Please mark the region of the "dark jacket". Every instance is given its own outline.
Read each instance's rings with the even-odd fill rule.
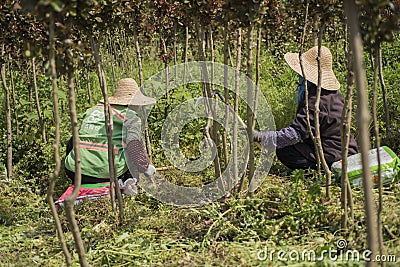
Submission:
[[[341,159],[341,138],[340,129],[341,115],[344,104],[343,96],[337,91],[330,91],[322,89],[320,101],[320,113],[319,117],[320,123],[320,132],[322,144],[326,162],[330,167],[332,163]],[[302,141],[294,146],[306,159],[316,162],[315,150],[313,142],[308,132],[305,102],[304,98],[300,103],[297,110],[296,117],[291,125],[300,134]],[[314,120],[316,96],[316,86],[312,86],[309,90],[309,96],[308,94],[309,103],[310,125],[315,136]],[[348,154],[349,156],[357,153],[357,145],[352,135],[350,137],[350,141]]]

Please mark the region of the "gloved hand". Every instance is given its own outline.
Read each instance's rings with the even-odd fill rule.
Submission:
[[[129,178],[124,182],[123,183],[121,179],[118,180],[119,186],[122,191],[122,193],[129,196],[133,196],[138,193],[138,189],[136,185],[137,181],[137,179],[135,178]]]
[[[151,176],[155,174],[156,172],[156,168],[152,165],[150,163],[147,169],[144,173],[146,176]]]
[[[262,139],[262,132],[258,131],[259,130],[254,130],[253,133],[253,140],[256,142],[261,143]]]
[[[253,133],[253,139],[255,142],[259,142],[259,144],[262,140],[262,132],[258,131],[259,130],[254,130]],[[240,127],[239,129],[242,133],[247,134],[247,128],[245,127]]]

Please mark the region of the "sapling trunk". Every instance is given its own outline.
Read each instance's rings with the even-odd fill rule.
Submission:
[[[52,88],[52,94],[54,125],[55,132],[54,133],[54,157],[55,165],[53,173],[49,177],[49,187],[47,193],[47,200],[50,206],[51,210],[54,220],[57,232],[57,234],[65,259],[67,266],[71,266],[72,262],[70,253],[67,247],[60,220],[54,202],[53,198],[55,183],[57,178],[58,178],[61,166],[61,161],[59,153],[60,139],[60,120],[58,102],[57,74],[56,70],[55,57],[54,27],[54,17],[52,13],[50,14],[49,33],[49,50],[50,52],[49,57],[51,78]]]
[[[29,81],[27,85],[28,89],[28,100],[29,110],[32,114],[33,110],[33,106],[32,104],[33,100],[32,93],[32,88],[33,87],[29,86]],[[26,76],[28,77],[30,76],[29,69],[29,64],[27,61]]]
[[[370,114],[368,105],[367,82],[363,59],[363,48],[361,36],[359,29],[358,16],[358,9],[354,0],[349,1],[344,1],[344,8],[350,30],[350,43],[354,58],[354,68],[356,84],[358,95],[358,113],[359,139],[359,144],[361,152],[362,164],[363,169],[362,173],[363,177],[363,186],[365,202],[365,208],[367,232],[367,240],[368,248],[372,253],[370,257],[373,259],[376,257],[378,250],[378,232],[377,223],[376,206],[372,190],[372,185],[371,172],[369,165],[368,151],[370,150],[369,135],[369,130]],[[372,261],[367,262],[367,266],[377,266],[377,262]]]
[[[390,114],[387,100],[387,96],[386,87],[383,74],[382,57],[382,50],[381,43],[379,43],[378,48],[378,52],[377,56],[378,58],[377,63],[379,71],[379,78],[381,86],[382,92],[382,96],[385,114],[385,117],[386,137],[390,137],[391,136],[390,125]]]
[[[177,64],[177,23],[175,20],[174,24],[173,33],[173,56],[174,66],[178,65]],[[174,80],[176,83],[177,79],[177,69],[178,68],[174,67]]]
[[[215,103],[212,107],[212,111],[214,122],[213,120],[212,129],[212,137],[214,141],[215,145],[215,147],[216,155],[214,159],[215,177],[218,178],[221,176],[221,166],[219,158],[220,152],[219,154],[220,143],[219,130],[219,126],[216,120],[217,118],[217,103],[215,100],[214,104]],[[210,81],[211,87],[210,95],[211,97],[213,90],[214,92],[214,63],[215,59],[214,46],[213,31],[211,25],[209,27],[210,53],[211,59],[211,66]]]
[[[253,35],[254,25],[251,21],[247,30],[247,78],[248,76],[247,85],[247,133],[249,140],[249,154],[248,169],[248,173],[249,187],[254,175],[255,168],[254,163],[255,163],[254,144],[253,136],[254,124],[253,102],[254,96],[253,82],[252,78],[253,74],[253,62],[252,58],[253,44]],[[244,181],[244,175],[241,181],[240,190],[243,191]],[[253,191],[248,190],[249,194],[251,195]]]
[[[241,28],[238,28],[237,32],[237,36],[236,59],[236,66],[235,85],[234,104],[233,106],[234,112],[232,146],[233,173],[234,181],[237,182],[238,180],[238,158],[237,160],[238,152],[238,148],[237,150],[238,142],[238,137],[237,139],[238,131],[238,120],[239,112],[238,114],[239,104],[239,95],[240,77],[241,59],[242,33]],[[241,190],[239,186],[238,191]]]
[[[110,38],[109,37],[110,46],[113,48],[111,49],[112,55],[112,63],[111,61],[112,73],[113,80],[114,86],[116,83],[116,77],[115,66],[115,62],[117,62],[116,53],[116,51],[114,39]],[[110,36],[112,36],[111,34]]]
[[[255,83],[256,88],[254,92],[254,98],[252,106],[253,106],[253,111],[252,122],[253,128],[255,127],[256,119],[256,114],[258,103],[258,95],[260,76],[259,68],[260,66],[260,58],[261,38],[261,26],[259,26],[257,32],[257,38],[256,53],[255,74],[256,78]],[[250,180],[249,187],[249,196],[252,196],[254,192],[253,185],[253,184]],[[254,148],[253,150],[253,155],[254,153]]]
[[[40,126],[41,130],[42,140],[45,145],[47,142],[45,128],[43,117],[41,110],[38,91],[37,85],[37,81],[35,57],[32,57],[32,64],[33,82],[34,94],[35,96],[36,108],[38,116]]]
[[[318,44],[318,40],[319,26],[318,21],[319,23],[319,16],[316,12],[313,18],[312,31],[312,46],[317,46]]]
[[[325,159],[321,138],[320,127],[320,122],[319,118],[320,110],[319,104],[320,106],[321,88],[322,73],[321,64],[321,57],[322,35],[324,31],[325,25],[322,26],[318,35],[318,55],[317,59],[318,71],[318,79],[316,99],[315,106],[315,114],[314,118],[315,124],[315,143],[317,152],[319,156],[319,159],[322,165],[325,172],[326,178],[326,199],[330,201],[330,195],[331,177],[332,173]]]
[[[87,58],[85,58],[86,80],[87,91],[88,97],[88,102],[91,106],[93,102],[93,101],[91,89],[90,72],[87,60]]]
[[[304,69],[302,56],[303,52],[305,37],[308,22],[308,18],[309,2],[307,2],[306,6],[304,24],[301,40],[300,46],[299,59],[299,63],[301,68],[302,76],[305,80],[304,84],[305,88],[305,95],[304,99],[305,101],[306,117],[307,127],[310,137],[312,140],[315,147],[315,139],[314,134],[311,127],[310,117],[309,108],[309,103],[308,94],[309,96],[308,88],[308,84],[306,80]],[[316,156],[318,156],[318,153],[316,153]],[[317,163],[319,162],[317,159]]]
[[[379,197],[378,201],[377,218],[378,236],[379,248],[380,255],[384,255],[384,247],[382,229],[382,224],[383,198],[382,194],[383,188],[382,173],[380,151],[379,152],[380,143],[379,124],[377,111],[378,107],[377,105],[378,99],[377,84],[378,82],[380,53],[380,46],[378,43],[376,51],[374,69],[373,94],[373,108],[372,106],[374,128],[375,142],[376,150],[377,154],[378,170],[378,193]],[[385,267],[385,262],[382,262],[381,265]]]
[[[346,51],[347,63],[348,61],[347,68],[348,73],[347,80],[347,90],[346,95],[344,100],[344,104],[341,116],[341,153],[342,161],[341,184],[341,200],[343,212],[342,219],[342,228],[346,233],[348,230],[348,209],[353,210],[352,193],[350,186],[349,188],[349,183],[347,170],[348,164],[348,152],[350,140],[350,131],[352,107],[352,94],[354,83],[354,74],[351,63],[352,55],[351,51]],[[353,219],[351,223],[354,223]]]
[[[119,184],[117,180],[116,171],[115,161],[114,146],[112,138],[112,131],[113,115],[108,101],[108,97],[107,86],[102,64],[99,51],[100,43],[93,38],[92,37],[93,51],[97,67],[97,71],[98,77],[104,100],[104,110],[106,129],[108,144],[108,156],[110,179],[110,189],[111,201],[112,207],[115,213],[116,208],[114,187],[116,192],[117,196],[119,212],[119,219],[120,223],[122,223],[124,216],[123,202],[122,199],[121,192],[119,188]]]
[[[8,60],[9,66],[10,84],[11,93],[11,97],[14,114],[15,123],[16,135],[17,139],[19,135],[19,124],[17,108],[16,101],[15,92],[15,88],[13,72],[13,65],[12,63],[13,61],[10,53],[9,55],[9,62]]]
[[[214,158],[214,162],[215,174],[216,178],[220,177],[220,167],[218,151],[217,142],[218,144],[217,137],[214,131],[211,131],[212,122],[212,118],[216,118],[216,113],[213,106],[211,99],[212,98],[212,94],[209,82],[209,77],[206,62],[205,64],[206,58],[206,45],[205,32],[202,28],[202,26],[198,24],[197,27],[198,27],[199,49],[200,61],[202,61],[202,67],[201,71],[202,75],[202,83],[203,95],[205,98],[205,106],[207,117],[207,122],[204,130],[208,140],[214,140],[215,146],[215,150],[216,154]]]
[[[227,133],[229,126],[229,99],[228,78],[228,62],[229,58],[228,51],[229,41],[228,28],[228,24],[226,21],[224,31],[224,96],[226,108],[225,109],[225,118],[223,135],[222,139],[223,143],[223,148],[224,160],[225,168],[228,164],[229,160],[229,153],[227,137]],[[231,189],[231,184],[228,184],[228,188]],[[227,181],[230,183],[230,179]]]
[[[170,74],[169,61],[167,52],[167,48],[165,40],[163,37],[160,37],[161,41],[162,48],[162,52],[164,56],[165,71],[166,77],[166,94],[167,102],[169,102],[170,95],[169,94],[169,86]],[[168,106],[169,105],[166,105],[166,109]]]
[[[253,119],[253,125],[255,125],[255,121],[257,112],[258,96],[259,87],[260,75],[260,61],[261,43],[262,37],[261,32],[262,34],[261,24],[258,28],[257,35],[256,55],[255,78],[256,92],[255,90],[254,99],[253,110],[254,114]]]
[[[12,152],[12,125],[10,109],[11,109],[10,105],[9,90],[7,83],[5,74],[6,72],[5,68],[5,64],[6,63],[2,62],[1,67],[1,76],[3,87],[4,96],[5,102],[6,127],[6,134],[7,152],[6,157],[7,179],[10,180],[12,179],[13,175],[12,167],[13,163],[12,158],[13,153]],[[5,58],[5,55],[4,46],[3,44],[2,53],[2,58]]]
[[[230,46],[228,44],[228,52],[230,64],[231,67],[235,67],[234,66],[232,55]]]
[[[75,176],[74,187],[73,191],[70,195],[66,197],[64,203],[65,203],[66,215],[68,221],[74,238],[76,248],[78,253],[80,265],[87,267],[89,266],[86,255],[84,246],[79,228],[77,223],[75,214],[74,209],[74,203],[78,195],[80,189],[81,183],[81,172],[80,149],[80,144],[79,134],[78,123],[77,119],[75,97],[74,82],[74,71],[72,59],[68,58],[68,65],[67,69],[68,79],[68,96],[69,108],[73,137],[73,148],[75,159]],[[66,53],[72,53],[70,50]],[[72,55],[67,55],[69,57]]]
[[[189,38],[189,27],[187,26],[185,26],[185,40],[184,57],[184,74],[183,78],[184,84],[186,84],[187,76],[187,70],[188,56]]]

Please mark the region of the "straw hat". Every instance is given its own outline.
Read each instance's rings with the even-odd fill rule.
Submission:
[[[156,99],[143,95],[138,86],[135,80],[131,78],[126,78],[119,80],[118,84],[114,92],[113,96],[109,97],[109,103],[119,105],[137,105],[142,106],[156,103]],[[104,103],[104,100],[99,101]]]
[[[323,46],[321,48],[321,88],[328,90],[337,90],[340,88],[340,84],[334,74],[332,67],[332,55],[330,51],[327,47]],[[305,79],[317,85],[318,83],[318,63],[317,59],[318,55],[318,45],[310,49],[302,54],[302,61],[305,75]],[[303,76],[299,60],[299,53],[286,53],[284,57],[289,66],[295,71],[299,74]]]

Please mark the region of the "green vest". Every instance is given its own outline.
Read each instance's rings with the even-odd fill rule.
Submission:
[[[98,178],[110,178],[108,158],[108,143],[105,124],[104,109],[104,104],[99,104],[86,111],[79,131],[80,145],[81,172],[82,174]],[[116,171],[117,177],[125,173],[128,169],[125,158],[123,147],[123,124],[128,118],[126,117],[127,107],[125,106],[110,106],[113,116],[113,130],[112,137],[114,148]],[[65,160],[65,167],[69,170],[75,172],[75,157],[73,149],[67,156]],[[135,124],[139,123],[138,128],[140,131],[140,120],[134,111],[129,110],[129,117],[135,116]]]

